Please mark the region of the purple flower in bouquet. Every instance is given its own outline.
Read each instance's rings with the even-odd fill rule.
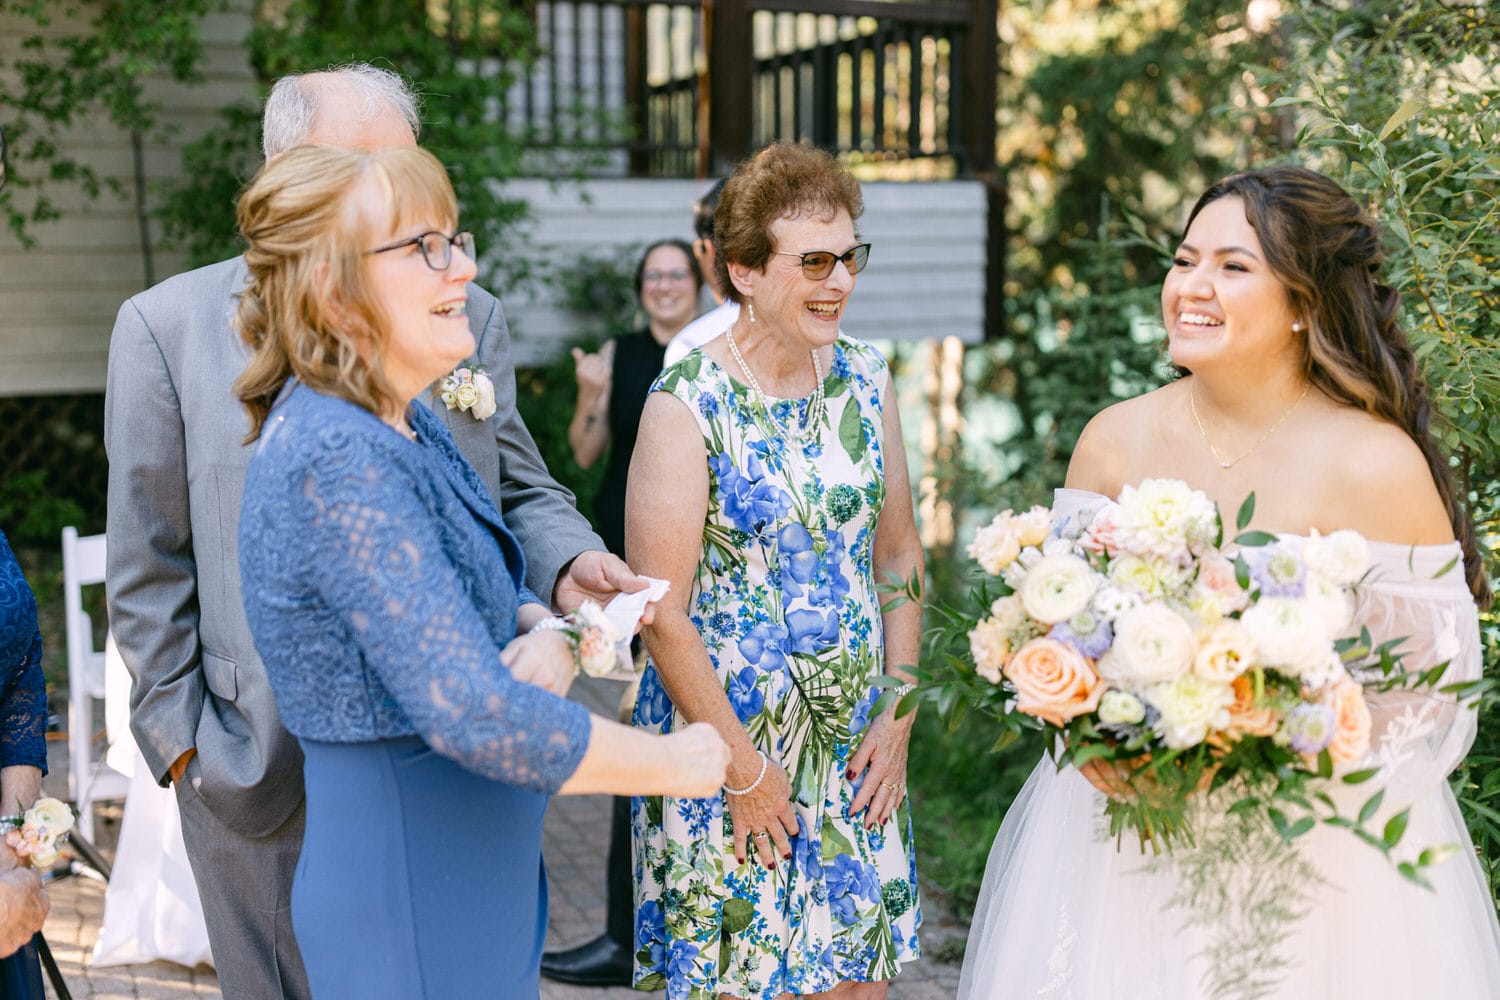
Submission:
[[[1245,557],[1253,583],[1263,596],[1302,597],[1305,592],[1306,568],[1295,550],[1283,543],[1246,550]]]
[[[1300,703],[1289,712],[1285,721],[1286,732],[1292,748],[1303,754],[1315,754],[1328,747],[1335,734],[1336,720],[1333,709],[1327,705],[1315,703]]]
[[[1071,646],[1083,655],[1096,660],[1108,650],[1113,640],[1113,630],[1103,616],[1091,610],[1086,610],[1066,621],[1054,625],[1048,633],[1048,637]]]

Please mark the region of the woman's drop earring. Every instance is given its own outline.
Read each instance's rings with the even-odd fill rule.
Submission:
[[[750,324],[754,324],[756,321],[755,314],[752,301],[747,300],[746,304],[748,315],[748,320]]]

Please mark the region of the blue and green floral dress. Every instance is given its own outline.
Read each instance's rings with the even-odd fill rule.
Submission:
[[[769,872],[752,858],[740,866],[734,861],[732,824],[722,795],[709,799],[635,798],[632,819],[635,848],[637,989],[666,989],[670,1000],[716,1000],[722,992],[750,1000],[825,991],[842,981],[889,980],[920,954],[916,931],[921,922],[909,813],[905,802],[882,827],[870,832],[848,810],[860,786],[844,777],[879,692],[869,681],[884,672],[883,630],[871,559],[875,530],[884,497],[882,414],[887,383],[885,359],[863,342],[841,336],[825,384],[826,405],[819,427],[799,439],[783,437],[754,394],[699,350],[665,371],[652,389],[673,393],[697,415],[707,453],[710,495],[700,563],[691,596],[692,617],[731,704],[755,744],[788,772],[802,830],[793,839],[793,857]],[[648,661],[634,712],[635,725],[662,733],[686,726]],[[772,400],[774,414],[787,429],[801,428],[808,400]]]

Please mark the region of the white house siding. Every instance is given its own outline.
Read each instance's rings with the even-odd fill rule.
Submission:
[[[9,230],[0,230],[0,396],[102,391],[104,385],[109,335],[120,303],[145,287],[145,267],[133,194],[135,181],[130,136],[98,114],[80,121],[66,133],[61,150],[93,166],[102,176],[119,178],[128,196],[123,199],[107,191],[90,206],[78,191],[54,185],[49,193],[64,213],[61,221],[31,227],[37,246],[24,251]],[[203,23],[203,81],[187,86],[157,80],[148,84],[147,97],[161,105],[160,120],[174,130],[166,139],[148,142],[143,154],[149,207],[153,185],[180,174],[180,149],[216,122],[219,107],[254,96],[254,82],[243,40],[248,31],[253,0],[231,0],[227,10],[209,15]],[[7,63],[17,54],[22,32],[35,26],[12,15],[0,15],[0,52]],[[153,261],[157,281],[181,269],[182,258],[156,249]],[[82,22],[59,21],[53,31],[72,34]],[[82,17],[91,18],[96,11],[93,4],[84,4]],[[13,172],[29,169],[11,159]],[[153,220],[152,237],[159,237],[159,227]]]
[[[869,340],[906,340],[955,336],[970,344],[982,337],[987,208],[984,187],[976,182],[955,181],[934,183],[864,183],[865,211],[857,230],[874,246],[866,269],[861,275],[842,324],[847,333]],[[707,186],[704,182],[654,179],[609,179],[556,187],[545,181],[515,181],[506,189],[528,200],[534,212],[526,254],[556,264],[670,237],[691,239],[691,205]],[[504,300],[520,364],[549,360],[588,325],[590,319],[559,308],[544,287],[525,292],[494,289]]]

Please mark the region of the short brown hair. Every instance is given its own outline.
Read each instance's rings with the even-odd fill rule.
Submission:
[[[423,220],[446,226],[457,222],[456,198],[443,166],[429,153],[412,147],[362,151],[325,146],[301,146],[264,165],[238,202],[238,225],[248,245],[245,255],[249,275],[235,318],[237,330],[255,354],[235,384],[235,392],[249,412],[252,426],[246,442],[257,439],[270,409],[288,379],[295,378],[317,391],[339,396],[380,415],[403,410],[409,400],[400,399],[383,374],[383,357],[391,331],[368,280],[367,253],[383,234]],[[382,220],[360,218],[347,203],[350,193],[367,175],[384,189],[390,209],[390,227]]]
[[[770,226],[779,219],[815,214],[833,215],[841,208],[855,221],[862,215],[863,203],[859,184],[848,170],[826,151],[805,145],[776,143],[766,147],[741,164],[724,184],[714,216],[715,277],[729,299],[739,303],[743,298],[728,276],[728,264],[734,263],[756,270],[763,269],[775,249]]]

